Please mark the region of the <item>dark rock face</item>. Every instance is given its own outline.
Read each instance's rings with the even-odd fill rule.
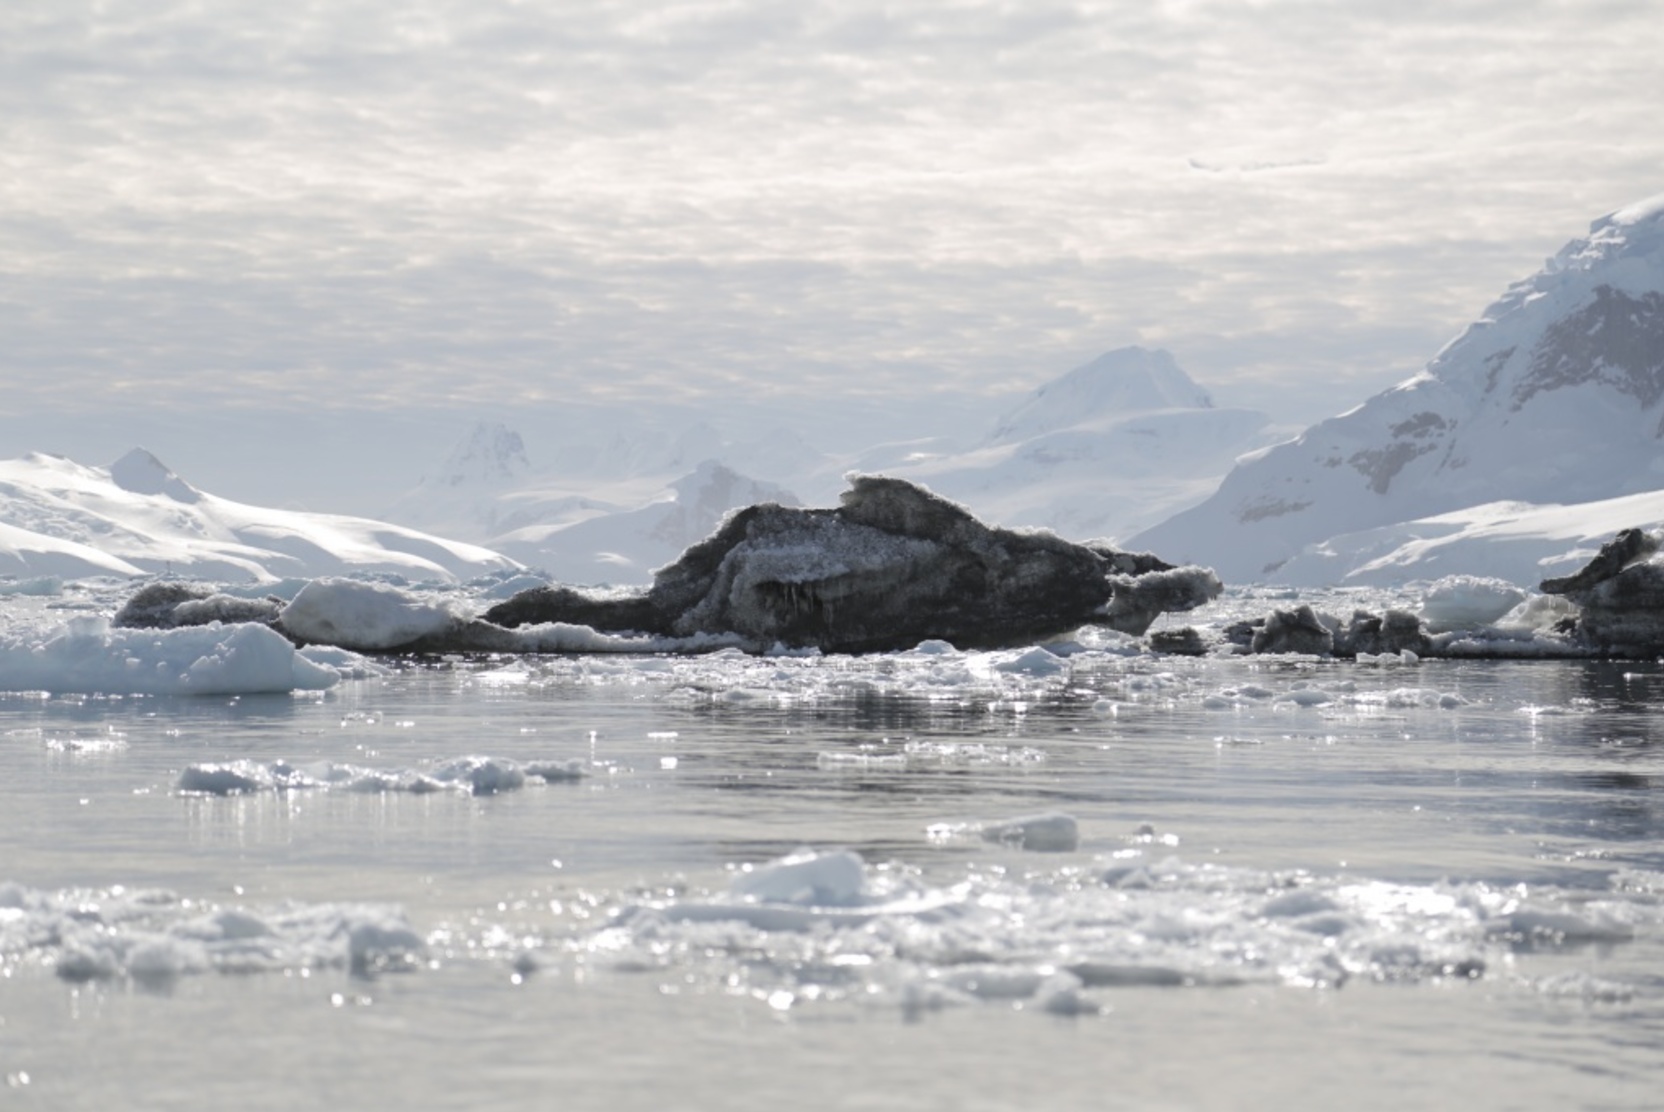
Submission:
[[[642,595],[608,599],[557,588],[522,593],[485,613],[486,621],[504,625],[566,621],[602,630],[685,636],[706,633],[736,634],[761,646],[815,647],[828,652],[893,651],[937,638],[967,649],[1029,644],[1095,622],[1140,635],[1162,611],[1191,609],[1217,596],[1222,589],[1210,570],[1174,569],[1154,558],[1068,542],[1049,534],[1017,532],[985,526],[961,507],[910,483],[885,477],[858,477],[835,509],[799,509],[767,504],[746,508],[656,576],[655,585]]]
[[[1654,553],[1659,548],[1658,541],[1640,529],[1632,528],[1621,531],[1610,541],[1606,543],[1589,563],[1572,576],[1548,579],[1539,584],[1542,593],[1571,596],[1577,602],[1576,596],[1618,575],[1629,565]]]
[[[1660,538],[1636,528],[1618,532],[1583,569],[1571,576],[1546,580],[1540,585],[1543,593],[1563,595],[1581,608],[1576,633],[1598,650],[1626,656],[1653,656],[1664,650],[1664,566],[1649,560],[1660,549]]]

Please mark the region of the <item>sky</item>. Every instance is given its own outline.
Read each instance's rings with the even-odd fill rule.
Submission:
[[[1664,189],[1664,4],[1656,0],[1147,0],[1101,3],[533,0],[6,0],[0,27],[0,456],[45,449],[102,465],[142,442],[198,485],[232,496],[367,512],[481,417],[516,422],[535,458],[538,440],[633,413],[728,413],[755,423],[795,422],[809,438],[928,432],[993,409],[1104,351],[1131,343],[1165,348],[1222,403],[1257,408],[1298,426],[1342,410],[1412,374],[1503,291],[1602,214]]]

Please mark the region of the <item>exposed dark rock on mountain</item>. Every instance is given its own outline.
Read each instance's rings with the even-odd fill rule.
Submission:
[[[858,476],[836,509],[799,509],[767,504],[741,510],[713,535],[658,572],[653,587],[639,596],[601,598],[555,587],[525,592],[486,612],[486,621],[508,626],[552,622],[584,624],[599,629],[684,637],[702,633],[736,634],[760,646],[812,647],[834,652],[889,651],[939,638],[962,648],[987,648],[1032,643],[1095,622],[1140,635],[1162,611],[1191,609],[1217,596],[1222,587],[1210,571],[1198,568],[1175,569],[1152,557],[1063,541],[1054,535],[989,528],[958,505],[900,479]]]

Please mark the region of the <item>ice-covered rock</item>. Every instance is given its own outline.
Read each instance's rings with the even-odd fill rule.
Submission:
[[[798,509],[764,503],[732,514],[717,532],[656,573],[654,587],[641,594],[594,596],[559,587],[528,591],[486,611],[485,620],[507,626],[554,622],[663,635],[736,634],[755,646],[811,647],[837,652],[900,651],[928,640],[944,640],[964,649],[1033,644],[1095,622],[1142,634],[1159,611],[1191,609],[1220,594],[1220,583],[1207,568],[1174,569],[1153,558],[1116,552],[1104,546],[1075,544],[1043,532],[1021,532],[988,527],[960,506],[901,479],[859,475],[836,509]]]
[[[206,625],[215,622],[229,623],[256,622],[269,625],[276,621],[280,608],[279,600],[269,598],[249,598],[221,593],[204,584],[170,580],[161,580],[147,584],[134,593],[112,618],[112,625],[119,628],[171,628]]]

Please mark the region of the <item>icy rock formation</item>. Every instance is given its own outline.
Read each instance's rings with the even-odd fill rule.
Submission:
[[[1318,613],[1304,603],[1291,611],[1275,611],[1266,618],[1235,623],[1224,631],[1224,640],[1240,651],[1260,654],[1293,653],[1350,658],[1409,652],[1419,657],[1435,653],[1435,644],[1417,615],[1404,610],[1388,610],[1384,616],[1359,609],[1346,624],[1333,616]],[[1172,645],[1152,639],[1152,647],[1160,651],[1197,653],[1206,649],[1187,638]],[[1195,642],[1201,639],[1191,630]]]
[[[113,617],[111,623],[114,628],[161,629],[206,625],[215,621],[226,623],[255,622],[270,625],[274,623],[282,605],[280,600],[273,598],[252,599],[218,593],[203,585],[174,581],[158,581],[146,585],[134,594]]]
[[[1627,656],[1653,656],[1664,650],[1664,565],[1652,559],[1664,545],[1664,535],[1628,528],[1606,544],[1588,565],[1573,576],[1545,580],[1540,587],[1545,594],[1564,596],[1581,608],[1577,629],[1582,638],[1601,651]]]
[[[1291,611],[1274,611],[1252,638],[1252,651],[1256,653],[1294,653],[1326,655],[1334,649],[1334,636],[1332,631],[1320,621],[1311,607],[1304,604]]]
[[[597,598],[564,588],[535,588],[486,611],[485,620],[508,627],[554,622],[681,637],[703,633],[736,634],[760,648],[778,644],[840,652],[899,651],[928,640],[946,640],[961,648],[990,648],[1033,643],[1095,622],[1140,635],[1163,610],[1188,610],[1218,596],[1222,588],[1210,569],[1171,567],[1152,557],[1114,552],[1106,546],[1074,544],[1047,533],[1026,533],[988,527],[960,506],[902,479],[856,476],[837,509],[796,509],[766,503],[738,511],[711,536],[656,573],[654,585],[643,594]]]

